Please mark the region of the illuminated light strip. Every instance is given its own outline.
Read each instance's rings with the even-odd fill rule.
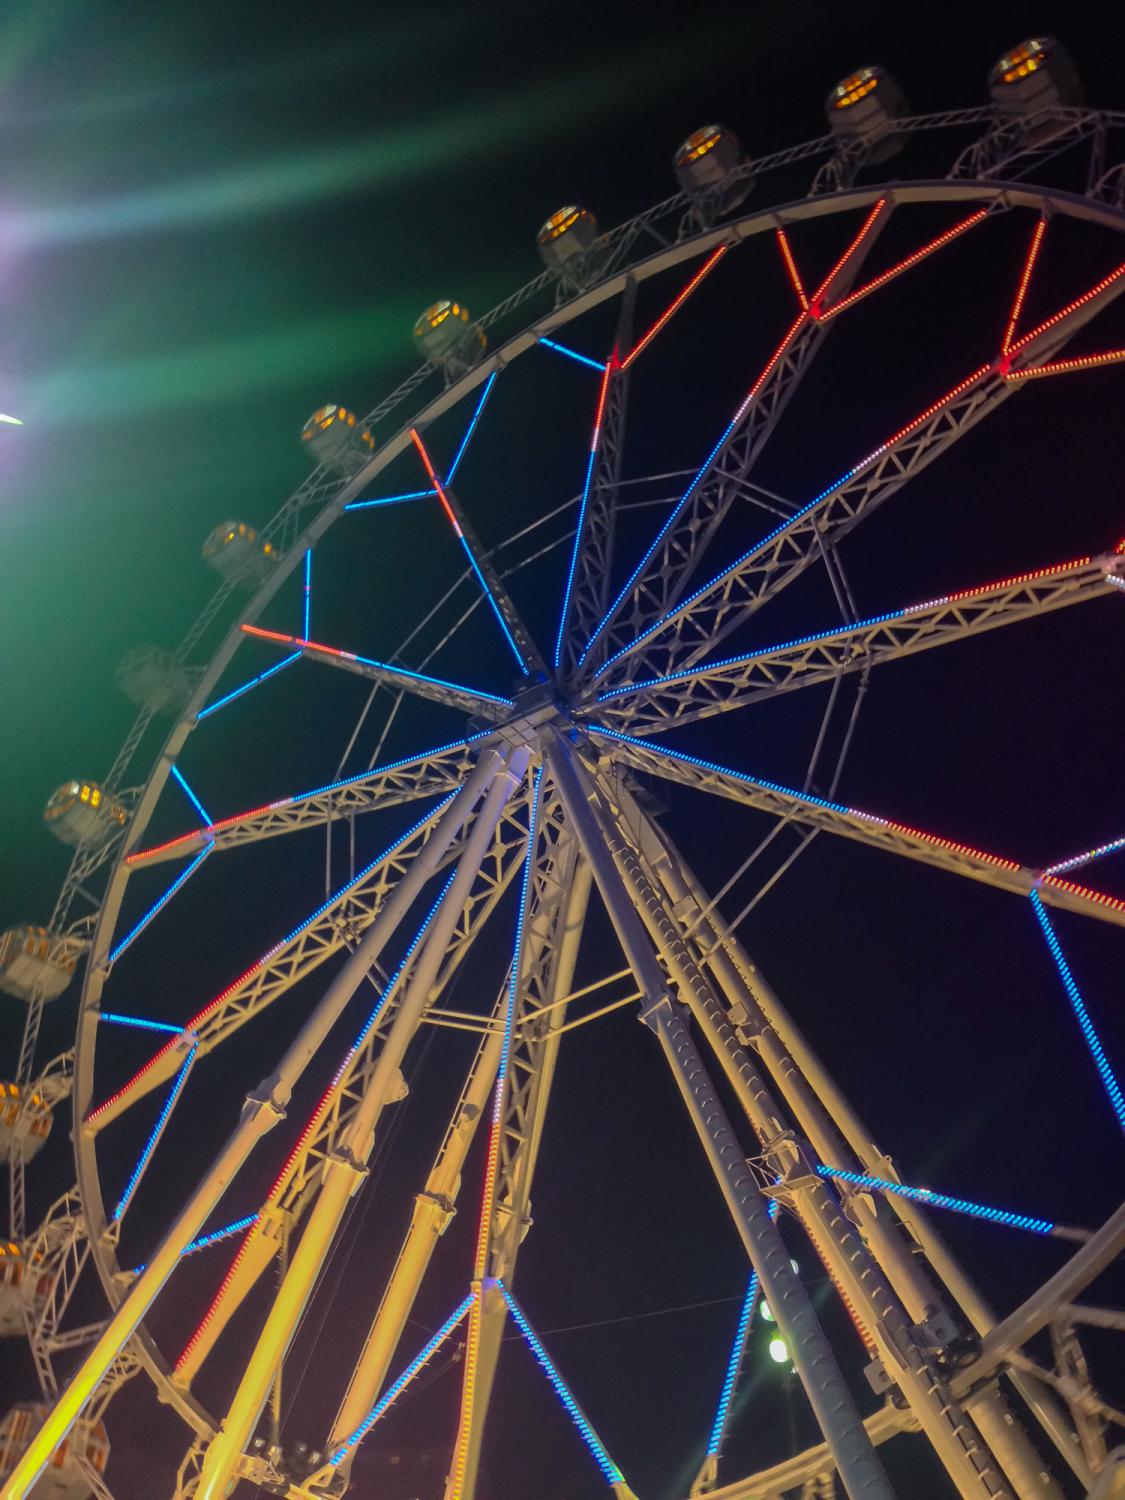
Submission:
[[[1082,996],[1064,955],[1038,890],[1033,890],[1030,895],[1031,903],[1078,1024],[1121,1129],[1125,1132],[1125,1098],[1087,1010]]]
[[[831,1167],[817,1163],[816,1170],[820,1176],[842,1181],[861,1188],[872,1189],[934,1207],[943,1208],[985,1220],[1043,1235],[1051,1235],[1057,1226],[1052,1221],[999,1209],[960,1198],[934,1192],[927,1188],[910,1187],[903,1184]]]
[[[343,509],[347,511],[391,505],[427,498],[431,498],[437,493],[433,488],[421,491],[409,492],[393,496],[368,500],[348,502]]]
[[[518,995],[534,848],[539,829],[540,789],[543,770],[541,765],[536,772],[533,785],[528,837],[523,868],[507,1003],[504,1017],[502,1046],[494,1089],[490,1130],[474,1265],[474,1279],[479,1282],[486,1274],[489,1243],[503,1121],[503,1106],[506,1093],[514,1018]]]
[[[396,677],[406,678],[483,699],[506,708],[515,707],[512,699],[434,677],[303,638],[245,624],[241,627],[243,632],[254,637],[298,646],[301,654],[313,652],[368,666]]]
[[[410,434],[413,443],[420,456],[444,510],[464,551],[523,674],[529,676],[529,669],[523,658],[521,651],[464,534],[442,484],[437,475],[431,460],[416,429],[411,427]]]
[[[243,984],[262,968],[284,947],[318,919],[327,910],[365,880],[378,865],[391,857],[429,821],[443,810],[453,800],[459,789],[455,789],[370,863],[270,949],[243,974],[191,1018],[184,1029],[193,1030]],[[85,1117],[87,1121],[92,1121],[117,1100],[175,1044],[170,1042],[159,1051],[119,1090]],[[211,845],[203,853],[210,851]]]
[[[180,1260],[226,1239],[256,1223],[259,1215],[252,1214],[197,1239],[186,1246],[180,1253]],[[130,1274],[137,1277],[146,1269],[146,1262],[134,1268]]]
[[[705,676],[725,668],[745,665],[776,654],[837,636],[849,635],[928,610],[945,606],[976,596],[1033,582],[1087,566],[1091,563],[1092,557],[1087,556],[935,598],[861,620],[845,628],[835,627],[788,640],[752,653],[722,658],[660,677],[642,680],[598,694],[597,702],[609,701],[641,691],[656,688],[697,676]]]
[[[360,1425],[327,1460],[330,1466],[337,1467],[389,1408],[465,1318],[474,1299],[474,1293],[470,1293],[390,1386]]]
[[[246,693],[259,684],[270,678],[300,658],[301,652],[296,652],[269,669],[253,678],[201,710],[196,715],[196,722],[201,721],[222,707]]]
[[[776,231],[776,238],[786,269],[803,311],[807,312],[809,308],[809,302],[786,234],[784,228],[778,227]]]
[[[211,818],[198,797],[174,762],[171,766],[171,772],[199,814],[205,827],[211,825]]]
[[[1062,879],[1055,875],[1045,874],[1040,877],[1039,885],[1054,888],[1114,911],[1125,914],[1125,902],[1100,891]]]
[[[227,817],[202,829],[175,838],[157,846],[126,856],[125,863],[131,864],[164,852],[178,844],[195,841],[203,834],[216,834],[236,825],[267,813],[284,809],[297,803],[389,773],[423,760],[432,759],[451,751],[461,749],[496,732],[489,728],[458,741],[454,741],[418,756],[412,756],[303,792]]]
[[[311,579],[312,549],[308,548],[305,553],[303,595],[303,635],[307,640],[310,630],[311,602]]]
[[[724,1435],[731,1402],[744,1357],[746,1342],[750,1332],[760,1290],[758,1272],[752,1271],[737,1325],[706,1453],[708,1457],[717,1457]],[[770,1202],[768,1211],[771,1219],[776,1220],[780,1206],[779,1201],[775,1199]]]
[[[185,1060],[178,1073],[155,1125],[142,1152],[127,1186],[112,1215],[112,1221],[118,1221],[126,1210],[139,1184],[142,1175],[162,1134],[171,1112],[179,1098],[186,1083],[188,1073],[194,1061],[198,1048],[198,1042],[191,1047]]]
[[[988,213],[988,209],[981,209],[960,222],[865,284],[844,297],[820,313],[820,321],[825,322],[847,308],[853,305],[946,245],[985,218]]]
[[[586,356],[568,347],[558,343],[542,335],[537,341],[543,346],[569,358],[599,371],[604,371],[607,367],[605,363]]]
[[[1125,836],[1124,836],[1047,867],[1042,874],[1047,877],[1061,874],[1093,862],[1100,858],[1125,848]]]
[[[451,484],[486,404],[499,372],[494,370],[485,383],[482,394],[463,437],[460,445],[446,475],[445,485]]]
[[[624,1476],[609,1456],[581,1410],[514,1297],[501,1280],[496,1282],[514,1320],[582,1437],[609,1485],[625,1484]]]
[[[973,857],[993,867],[1019,873],[1023,867],[1013,861],[863,810],[816,796],[778,783],[752,777],[708,760],[661,746],[658,751],[646,741],[597,725],[593,733],[632,745],[654,756],[697,766],[751,786],[781,794],[807,804],[818,807],[921,840],[935,847]],[[1082,889],[1066,882],[1046,881],[1079,893]],[[1103,903],[1117,904],[1125,908],[1125,903],[1114,903],[1113,898],[1104,898]],[[1099,893],[1089,892],[1090,897],[1096,897]]]
[[[122,954],[159,913],[189,878],[212,850],[213,842],[209,841],[206,845],[137,923],[108,954],[107,962],[112,963]]]
[[[1001,347],[1001,354],[1008,353],[1023,306],[1029,284],[1047,225],[1047,218],[1041,217],[1036,226],[1022,273]]]
[[[802,311],[790,327],[744,399],[717,443],[694,477],[662,527],[597,627],[579,658],[578,665],[583,666],[594,645],[618,611],[703,479],[710,467],[745,414],[749,406],[806,319],[806,315]],[[636,646],[637,642],[633,642],[609,659],[598,675],[602,675],[611,663]],[[650,631],[637,639],[642,641]]]
[[[589,496],[600,441],[601,431],[610,380],[615,372],[621,368],[618,362],[618,352],[615,347],[605,367],[598,399],[575,535],[564,592],[554,655],[554,665],[557,670],[561,664],[562,652],[572,593],[582,541]]]
[[[1018,340],[1011,344],[1008,353],[1014,355],[1034,340],[1112,285],[1125,274],[1125,261],[1081,296],[1073,301]]]
[[[775,538],[792,527],[818,505],[854,478],[895,444],[954,400],[971,386],[992,371],[992,364],[981,366],[811,500],[776,527],[719,575],[712,578],[646,629],[639,636],[608,659],[597,675],[602,677],[615,662],[664,628],[674,614],[683,613],[697,600],[712,589],[718,581],[739,569],[754,555],[764,550]],[[600,632],[634,581],[636,572],[599,628]],[[649,556],[682,507],[681,501],[651,550]]]
[[[123,1015],[118,1013],[98,1012],[97,1017],[99,1024],[103,1023],[148,1030],[171,1033],[178,1035],[183,1035],[184,1028],[167,1023]]]
[[[621,369],[626,370],[666,325],[686,300],[731,246],[721,243],[708,257],[700,268],[622,362]]]
[[[865,238],[887,203],[886,198],[880,198],[874,205],[854,239],[820,285],[811,300],[810,310],[813,316],[819,317],[821,299],[837,276],[841,272]]]
[[[1105,366],[1125,361],[1125,348],[1087,356],[1082,356],[1048,363],[1041,366],[1005,372],[1004,378],[1010,382],[1032,379],[1075,371]]]
[[[451,886],[456,874],[454,869],[411,942],[405,954],[381,993],[361,1031],[347,1053],[302,1131],[267,1195],[264,1207],[275,1205],[279,1200],[289,1180],[293,1168],[307,1144],[326,1116],[338,1089],[355,1057],[388,1004]],[[212,1302],[176,1362],[175,1369],[180,1370],[188,1360],[201,1337],[211,1322],[251,1243],[257,1226],[256,1222],[240,1246]]]

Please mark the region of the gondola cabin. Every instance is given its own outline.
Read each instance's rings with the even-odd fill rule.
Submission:
[[[608,246],[595,216],[586,208],[572,204],[561,208],[549,216],[537,234],[537,250],[546,268],[562,280],[577,287],[585,286],[596,280],[607,258]]]
[[[27,1320],[36,1321],[48,1301],[52,1285],[52,1275],[44,1268],[29,1260],[25,1247],[13,1240],[0,1239],[0,1336],[15,1337],[25,1334]]]
[[[129,701],[151,713],[165,713],[174,711],[183,705],[189,695],[191,682],[187,672],[172,653],[153,645],[142,645],[129,652],[122,660],[115,675],[117,685]]]
[[[892,75],[877,65],[859,69],[842,80],[831,92],[826,102],[826,112],[830,130],[841,141],[862,146],[869,162],[878,163],[888,159],[901,147],[903,136],[893,130],[894,122],[906,114],[906,101],[902,90]]]
[[[18,1148],[24,1163],[29,1162],[40,1150],[49,1136],[53,1121],[52,1110],[43,1097],[30,1087],[13,1082],[0,1081],[0,1161],[12,1160]]]
[[[375,449],[374,437],[352,410],[333,404],[328,404],[318,409],[305,423],[301,436],[302,444],[310,459],[316,464],[326,466],[345,474],[354,473],[371,457]]]
[[[993,104],[1003,116],[1018,118],[1027,117],[1045,109],[1082,103],[1083,91],[1075,65],[1064,47],[1053,37],[1041,36],[1026,40],[1002,56],[993,67],[989,76],[989,91]]]
[[[34,1500],[86,1500],[95,1493],[91,1482],[80,1462],[84,1462],[100,1476],[104,1476],[110,1451],[110,1446],[103,1421],[79,1418],[54,1452],[34,1488]],[[0,1422],[0,1483],[11,1473],[48,1416],[50,1408],[44,1404],[22,1403],[11,1408]]]
[[[415,347],[421,356],[449,376],[456,376],[470,369],[483,354],[487,346],[486,336],[477,324],[473,323],[468,309],[462,303],[444,298],[425,310],[415,323],[412,336]]]
[[[203,559],[225,580],[255,586],[270,576],[278,560],[278,554],[273,544],[261,536],[254,527],[245,522],[229,520],[214,528],[204,541],[202,551]]]
[[[31,1000],[38,992],[47,1002],[63,994],[73,976],[77,961],[76,956],[66,950],[63,940],[43,927],[24,924],[0,932],[0,990],[21,1000]]]
[[[48,829],[62,842],[75,847],[81,844],[100,845],[126,825],[128,815],[125,806],[96,782],[74,780],[65,783],[52,793],[46,805],[43,816]]]
[[[748,197],[753,185],[753,177],[745,171],[746,159],[739,139],[728,127],[711,123],[692,133],[680,146],[674,156],[673,166],[679,188],[697,204],[712,208],[713,212],[721,212],[736,206]]]

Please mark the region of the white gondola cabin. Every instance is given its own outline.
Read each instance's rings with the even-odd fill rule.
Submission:
[[[128,814],[123,804],[96,782],[85,780],[73,780],[65,783],[52,793],[46,805],[43,816],[48,829],[63,843],[76,847],[84,843],[97,847],[126,825]]]
[[[67,950],[63,940],[43,927],[21,924],[0,933],[0,989],[18,999],[29,1001],[38,993],[48,1002],[63,994],[73,976],[77,961],[76,956]]]
[[[203,543],[202,556],[207,563],[226,580],[256,586],[270,576],[278,560],[278,554],[272,543],[261,536],[254,527],[243,521],[230,520],[223,522],[211,531]]]
[[[745,168],[746,158],[739,139],[729,128],[719,124],[710,124],[692,133],[676,151],[673,164],[678,185],[697,205],[714,213],[724,212],[743,202],[753,188],[753,177]]]
[[[315,411],[302,428],[301,440],[307,454],[314,463],[332,468],[343,474],[354,473],[371,457],[375,449],[374,437],[353,411],[335,404],[328,404]]]
[[[1046,109],[1081,104],[1083,96],[1081,82],[1072,59],[1061,43],[1049,35],[1027,39],[1003,55],[989,73],[989,91],[993,103],[1002,115],[1018,118],[1026,117]]]
[[[86,1500],[95,1492],[80,1459],[100,1476],[104,1475],[110,1451],[110,1446],[103,1422],[78,1418],[53,1454],[34,1488],[34,1500]],[[0,1482],[10,1474],[47,1418],[49,1407],[44,1404],[22,1403],[11,1408],[0,1422]]]
[[[907,114],[907,106],[903,91],[891,74],[876,65],[859,69],[842,80],[829,94],[825,107],[830,130],[840,141],[861,146],[869,163],[879,163],[893,155],[902,145],[903,135],[893,129],[895,121]]]
[[[52,1108],[43,1097],[31,1087],[13,1082],[0,1081],[0,1162],[12,1159],[18,1149],[25,1163],[29,1162],[44,1145],[51,1131],[53,1120]]]
[[[151,645],[142,645],[129,652],[122,660],[116,672],[116,682],[123,694],[135,705],[153,713],[171,712],[182,706],[190,692],[190,679],[186,670],[169,651]]]
[[[415,347],[422,357],[451,377],[463,373],[477,363],[487,347],[487,339],[482,329],[472,321],[469,311],[461,302],[443,298],[424,311],[415,323],[412,336]]]

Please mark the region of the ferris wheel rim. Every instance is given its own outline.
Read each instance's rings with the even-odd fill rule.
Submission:
[[[346,506],[410,445],[410,427],[425,427],[461,402],[490,377],[536,347],[542,336],[563,328],[593,308],[620,296],[630,281],[646,280],[725,243],[733,245],[783,226],[856,211],[885,198],[893,208],[921,203],[987,203],[1000,209],[1020,208],[1085,220],[1118,233],[1125,231],[1125,210],[1078,194],[1018,182],[940,178],[863,185],[813,197],[799,198],[729,220],[646,256],[532,321],[404,420],[373,458],[316,513],[279,560],[273,576],[251,595],[203,668],[186,705],[157,752],[129,826],[129,844],[143,834],[176,759],[196,724],[198,712],[242,642],[242,624],[253,622],[299,565],[301,556],[344,516]],[[84,967],[75,1042],[73,1102],[77,1186],[90,1234],[93,1261],[111,1310],[120,1304],[127,1290],[126,1273],[117,1260],[115,1241],[105,1235],[108,1223],[94,1143],[83,1123],[92,1093],[101,983],[94,1004],[89,1003],[94,965]],[[132,1336],[144,1366],[165,1399],[201,1437],[215,1432],[214,1419],[196,1397],[173,1380],[170,1366],[143,1320]],[[106,890],[99,907],[92,951],[108,951],[127,881],[125,840],[115,852]]]

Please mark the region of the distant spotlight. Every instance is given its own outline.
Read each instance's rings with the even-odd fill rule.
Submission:
[[[12,416],[4,414],[0,414],[0,423],[23,426],[24,425],[22,420]]]
[[[781,1364],[786,1363],[789,1358],[789,1353],[785,1340],[779,1337],[775,1337],[769,1342],[768,1351],[771,1359],[775,1362]]]

